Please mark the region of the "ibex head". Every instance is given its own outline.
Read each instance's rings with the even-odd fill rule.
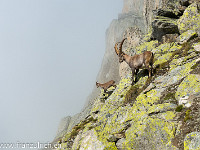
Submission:
[[[127,38],[123,39],[122,41],[115,44],[115,48],[114,46],[116,54],[119,56],[119,61],[121,64],[124,60],[124,52],[122,52],[122,46],[124,42]],[[120,43],[119,50],[117,47],[119,43]]]
[[[96,83],[96,87],[98,88],[99,87],[99,83],[97,81]]]

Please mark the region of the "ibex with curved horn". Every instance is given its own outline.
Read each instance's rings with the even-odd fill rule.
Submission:
[[[152,74],[153,62],[154,57],[153,53],[149,51],[145,51],[144,53],[137,55],[139,54],[133,55],[135,56],[130,56],[126,54],[123,52],[122,51],[122,46],[124,42],[126,39],[127,38],[123,39],[120,43],[119,49],[117,48],[118,44],[119,43],[116,43],[114,48],[116,53],[119,57],[119,62],[122,63],[124,61],[128,64],[132,71],[132,76],[134,83],[136,80],[134,79],[134,75],[138,73],[139,69],[142,68],[143,64],[148,70],[149,72],[149,76],[150,78]]]
[[[112,86],[116,88],[115,82],[116,81],[113,80],[109,81],[103,84],[101,84],[97,82],[96,83],[97,88],[100,87],[104,89],[104,92],[106,92],[106,90]]]

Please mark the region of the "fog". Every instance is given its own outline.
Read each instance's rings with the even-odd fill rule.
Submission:
[[[95,84],[95,80],[98,73],[105,50],[105,32],[112,20],[116,18],[122,9],[123,0],[43,0],[0,0],[0,108],[0,143],[13,143],[20,142],[24,143],[37,142],[51,142],[55,136],[59,122],[63,117],[76,114],[82,109],[87,98]]]

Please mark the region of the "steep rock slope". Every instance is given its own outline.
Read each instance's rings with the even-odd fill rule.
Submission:
[[[200,20],[199,5],[199,1],[181,1],[180,3],[174,1],[173,5],[168,1],[168,5],[154,11],[154,19],[152,19],[152,25],[148,33],[144,36],[138,36],[138,42],[134,44],[130,37],[123,47],[123,51],[130,54],[139,54],[147,50],[154,52],[154,64],[153,77],[148,79],[148,71],[142,68],[137,77],[137,82],[131,86],[132,80],[130,72],[122,75],[116,88],[110,88],[107,93],[101,92],[93,101],[93,105],[90,105],[91,108],[82,120],[73,125],[61,136],[56,139],[53,143],[61,143],[62,149],[99,150],[118,150],[150,150],[157,149],[155,150],[168,149],[166,150],[200,149],[200,86],[200,44],[199,31],[200,27],[199,20]],[[116,56],[113,47],[116,42],[120,41],[124,37],[128,37],[131,33],[135,38],[136,32],[129,32],[131,25],[124,26],[124,31],[118,35],[122,37],[112,39],[112,51],[110,55],[104,54],[108,57]],[[111,63],[117,63],[115,67],[120,68],[117,57],[110,62]],[[106,77],[113,77],[110,72],[107,76],[100,75],[104,81]],[[126,11],[131,4],[126,4],[123,11]],[[134,27],[133,30],[137,30],[144,34],[146,32]],[[111,35],[118,33],[115,29]],[[109,72],[108,70],[103,73]],[[109,64],[109,62],[104,63]]]
[[[119,63],[117,62],[117,58],[114,51],[113,50],[113,45],[122,38],[124,33],[127,29],[128,27],[132,27],[137,26],[145,33],[146,26],[144,17],[143,17],[142,13],[139,13],[135,14],[137,7],[125,8],[128,5],[133,5],[130,3],[135,3],[135,1],[130,2],[129,0],[125,0],[124,2],[124,6],[123,10],[127,9],[124,11],[119,15],[118,19],[114,19],[111,23],[109,27],[106,32],[106,48],[104,56],[101,67],[97,76],[97,81],[102,82],[100,83],[106,82],[110,80],[114,80],[118,83],[120,79],[119,74]],[[64,135],[67,131],[72,129],[72,127],[82,120],[89,114],[95,99],[98,95],[100,92],[100,90],[96,88],[96,85],[87,99],[84,107],[81,112],[73,116],[68,119],[63,118],[60,123],[59,128],[57,134],[55,138],[56,139]],[[144,5],[145,4],[140,5],[143,7]]]
[[[113,50],[113,45],[117,42],[122,39],[124,34],[130,35],[132,39],[131,43],[132,47],[140,42],[132,42],[138,40],[138,34],[143,35],[148,32],[148,27],[150,26],[152,18],[152,14],[153,14],[152,10],[159,8],[165,5],[168,0],[124,0],[124,4],[122,12],[117,19],[113,20],[110,25],[106,32],[106,48],[104,56],[101,67],[97,76],[97,81],[102,82],[106,82],[110,80],[114,80],[119,83],[120,77],[124,76],[127,72],[122,70],[126,70],[130,71],[125,64],[120,66],[119,67],[118,59]],[[87,99],[84,107],[81,112],[73,116],[68,119],[63,118],[61,122],[55,139],[59,138],[69,130],[71,130],[73,126],[85,118],[89,114],[95,99],[100,92],[95,86],[93,90]],[[65,125],[63,124],[65,120]]]

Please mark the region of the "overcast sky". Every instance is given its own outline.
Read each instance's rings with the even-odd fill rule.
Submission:
[[[95,79],[100,68],[102,59],[105,51],[105,32],[112,20],[117,18],[122,9],[123,4],[123,0],[0,0],[0,120],[0,142],[41,142],[52,141],[56,133],[59,122],[63,117],[76,114],[82,109],[87,97],[95,84]]]

